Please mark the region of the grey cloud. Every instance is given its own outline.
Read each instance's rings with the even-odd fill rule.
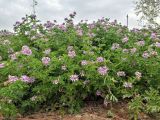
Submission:
[[[137,18],[133,11],[134,7],[132,0],[36,0],[38,1],[38,5],[36,8],[38,17],[44,22],[48,20],[52,20],[56,19],[61,22],[63,22],[64,17],[67,17],[69,13],[70,13],[76,10],[77,14],[75,21],[79,21],[83,19],[95,20],[102,17],[108,17],[106,18],[116,19],[123,24],[126,24],[126,15],[129,14],[130,18],[130,27],[137,26],[137,22],[136,18]],[[14,24],[16,20],[18,20],[26,14],[30,14],[32,12],[31,3],[32,5],[32,0],[0,0],[0,29],[12,29],[12,25]]]

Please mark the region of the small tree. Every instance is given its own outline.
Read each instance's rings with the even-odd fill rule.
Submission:
[[[158,17],[160,17],[160,0],[139,0],[135,2],[136,6],[135,10],[138,17],[139,16],[140,16],[140,20],[142,23],[142,21],[149,27],[155,28],[155,27],[159,26],[159,25],[156,20],[157,20]]]

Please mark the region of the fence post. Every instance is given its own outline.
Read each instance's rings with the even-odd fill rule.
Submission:
[[[128,13],[126,17],[127,17],[127,29],[128,27],[128,20],[129,18]]]

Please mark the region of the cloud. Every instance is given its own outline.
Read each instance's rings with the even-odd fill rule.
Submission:
[[[63,23],[63,19],[68,16],[68,14],[76,10],[77,14],[75,21],[77,21],[76,22],[81,20],[82,19],[87,19],[91,21],[95,20],[99,18],[104,17],[111,18],[111,20],[117,19],[117,20],[123,24],[126,24],[126,15],[129,14],[129,26],[132,27],[138,26],[137,20],[137,16],[134,13],[134,5],[132,1],[130,0],[36,0],[38,1],[38,5],[36,7],[38,18],[44,22],[48,20],[53,20],[55,19]],[[14,23],[26,14],[30,14],[32,11],[32,0],[0,0],[0,29],[7,29],[11,30]]]

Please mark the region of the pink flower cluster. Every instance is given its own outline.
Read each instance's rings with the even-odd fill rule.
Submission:
[[[97,62],[102,63],[100,62],[104,62],[104,58],[102,57],[98,57],[97,60]]]
[[[146,51],[144,51],[144,53],[142,55],[143,58],[149,58],[150,56],[148,52]]]
[[[80,80],[79,79],[78,75],[75,74],[70,76],[70,80],[73,82]]]
[[[151,33],[151,37],[152,39],[156,39],[157,38],[157,34],[155,33]]]
[[[73,46],[68,46],[67,48],[68,52],[68,56],[71,58],[74,58],[76,56],[76,52],[73,50]]]
[[[138,50],[135,48],[131,48],[133,49],[130,49],[131,54],[133,54]]]
[[[13,76],[9,75],[8,77],[8,81],[11,82],[11,83],[16,81],[20,79],[16,76]]]
[[[145,41],[143,40],[136,42],[135,44],[139,46],[144,46],[145,45]]]
[[[113,43],[113,46],[112,44],[111,50],[115,50],[121,47],[120,46],[118,43]]]
[[[32,51],[29,47],[25,45],[25,46],[22,47],[21,53],[25,55],[29,55],[28,56],[32,55]]]
[[[26,75],[22,75],[20,79],[22,81],[26,83],[32,83],[36,80],[34,78],[30,77],[29,77]]]
[[[55,80],[53,80],[52,83],[53,84],[57,85],[59,83],[59,79]]]
[[[129,53],[129,49],[123,49],[122,52],[125,53]]]
[[[43,53],[47,55],[50,54],[51,50],[50,48],[48,49],[46,49]]]
[[[30,98],[31,101],[35,101],[37,99],[37,95],[36,97],[35,95]]]
[[[58,28],[64,31],[66,31],[66,28],[64,24],[62,24],[58,26]]]
[[[151,56],[157,56],[159,54],[155,51],[152,51],[150,52]]]
[[[42,63],[47,66],[47,64],[48,66],[51,60],[49,57],[43,57],[42,59]]]
[[[122,39],[122,43],[127,43],[129,39],[127,38],[129,37],[126,37]]]
[[[143,74],[137,71],[135,73],[136,77],[138,80],[141,79],[142,75]]]
[[[89,63],[85,60],[82,60],[81,63],[82,66],[84,66],[88,64]]]
[[[0,63],[0,68],[4,68],[5,66],[5,64],[4,63]]]
[[[124,82],[123,86],[126,88],[132,88],[132,86],[133,88],[132,83],[128,82]]]
[[[97,96],[101,96],[102,94],[102,92],[98,90],[97,89],[96,94]]]
[[[126,76],[125,72],[123,71],[118,71],[117,74],[118,77],[122,77]]]
[[[67,49],[68,51],[72,51],[73,50],[73,46],[68,46]]]
[[[110,70],[105,66],[100,67],[98,68],[98,72],[99,74],[104,76],[104,75],[108,74],[108,70]]]
[[[74,50],[70,50],[69,52],[68,50],[68,55],[70,58],[74,58],[76,55],[75,51]]]
[[[61,70],[65,70],[64,71],[67,69],[66,65],[62,65],[61,68]]]
[[[9,55],[9,56],[11,59],[12,60],[16,60],[17,58],[17,54],[18,56],[19,52],[15,52],[15,53]]]
[[[156,42],[155,45],[157,48],[160,48],[160,43],[158,42]]]
[[[26,75],[22,75],[20,78],[16,76],[9,75],[8,78],[8,80],[10,83],[17,82],[15,81],[20,80],[26,83],[32,83],[36,80],[34,78],[30,77],[29,77]]]
[[[79,30],[78,28],[77,33],[79,36],[83,36],[83,32],[80,28]]]

